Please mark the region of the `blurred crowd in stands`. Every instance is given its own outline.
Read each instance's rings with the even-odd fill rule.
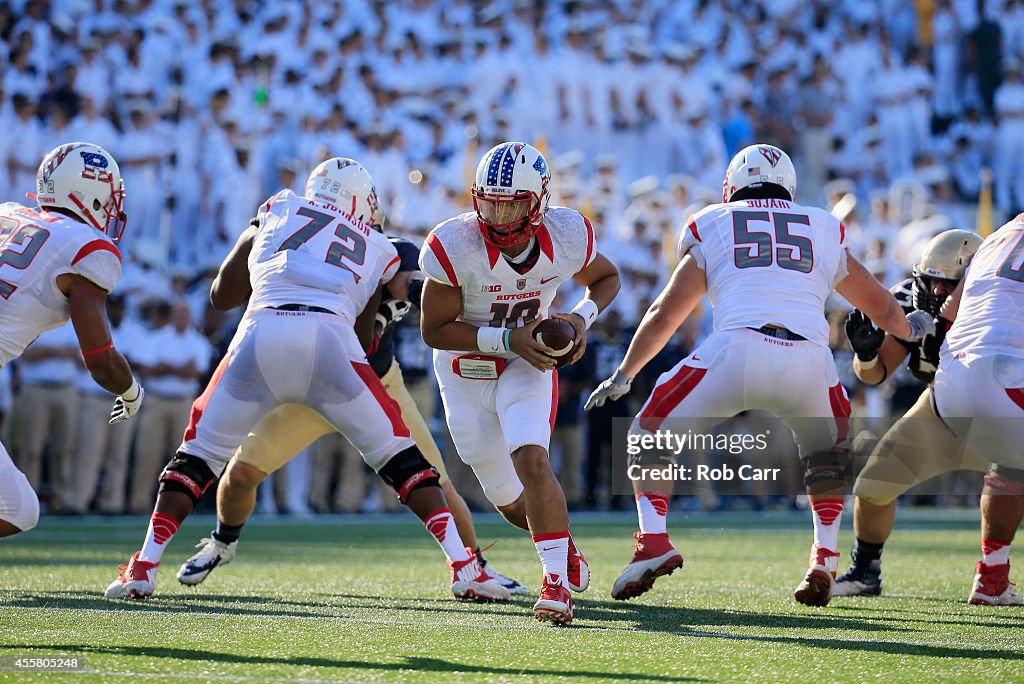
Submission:
[[[946,227],[975,227],[979,200],[991,223],[1024,207],[1024,0],[387,0],[8,0],[0,3],[0,199],[27,202],[41,155],[58,143],[84,139],[109,149],[119,161],[127,189],[128,230],[122,243],[125,275],[109,307],[117,344],[139,370],[148,398],[138,419],[110,429],[102,418],[111,400],[87,380],[69,328],[46,333],[18,362],[0,372],[0,410],[14,457],[56,512],[147,513],[157,472],[181,439],[191,403],[225,349],[239,315],[216,312],[206,304],[212,274],[261,201],[281,187],[301,188],[307,173],[325,156],[353,156],[373,174],[388,218],[386,231],[420,242],[438,221],[469,209],[468,188],[479,155],[500,140],[523,139],[541,146],[553,168],[553,203],[577,207],[592,219],[601,248],[623,272],[623,292],[593,331],[590,354],[565,376],[553,453],[573,505],[607,505],[608,417],[636,409],[621,401],[603,414],[581,414],[580,397],[615,367],[639,318],[666,279],[678,230],[689,214],[720,198],[722,174],[732,153],[756,140],[774,143],[789,151],[798,166],[800,201],[826,206],[844,221],[851,249],[889,285],[906,276],[926,240]],[[262,509],[368,511],[390,505],[341,439],[325,439],[278,477],[276,498],[268,487]],[[413,315],[400,333],[399,357],[406,379],[444,440],[427,348],[419,340]],[[862,407],[881,415],[899,409],[901,376],[867,393],[848,371],[844,380]],[[666,361],[691,348],[710,328],[709,306],[679,332]],[[841,373],[850,367],[841,324],[846,303],[835,301],[834,341]]]

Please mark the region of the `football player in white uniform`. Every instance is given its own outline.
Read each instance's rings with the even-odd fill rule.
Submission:
[[[252,512],[256,488],[266,475],[275,471],[317,440],[336,430],[321,414],[302,404],[292,403],[277,407],[259,422],[233,456],[241,465],[227,467],[231,477],[222,479],[217,491],[217,527],[208,538],[203,538],[197,546],[200,550],[182,565],[177,576],[181,583],[192,586],[203,582],[214,569],[227,564],[235,557],[242,527]],[[399,271],[385,286],[376,316],[374,343],[368,354],[367,360],[389,395],[399,406],[402,418],[422,454],[438,472],[440,484],[460,535],[487,574],[513,594],[528,593],[525,586],[495,570],[488,562],[479,548],[471,512],[449,478],[443,459],[425,420],[405,385],[400,367],[395,356],[394,325],[408,313],[414,303],[418,308],[424,279],[418,267],[419,248],[406,239],[390,238],[400,257]],[[452,572],[452,590],[458,598],[471,598],[466,591],[465,584]]]
[[[935,411],[947,426],[985,459],[995,464],[996,475],[1006,468],[1017,474],[1024,469],[1024,288],[1024,213],[986,238],[974,257],[964,278],[942,308],[943,318],[953,321],[940,353],[940,362],[933,389]],[[1024,507],[1018,495],[1015,514],[1005,525],[1006,534],[1003,539],[983,539],[983,559],[978,562],[970,602],[990,605],[1021,604],[1021,597],[1009,580],[1009,552],[1016,530],[1024,516]],[[989,489],[990,498],[1022,493],[1021,485],[1004,482],[998,489]]]
[[[846,249],[843,224],[823,210],[794,203],[797,175],[787,154],[774,146],[762,144],[745,148],[732,159],[725,176],[722,204],[713,205],[689,218],[678,241],[680,262],[666,287],[645,315],[618,370],[595,390],[587,402],[587,408],[625,396],[635,375],[658,353],[707,292],[714,306],[714,333],[672,370],[662,375],[630,430],[642,436],[666,428],[677,434],[706,432],[724,419],[745,410],[760,409],[775,413],[793,430],[805,468],[805,484],[813,512],[814,538],[807,575],[795,592],[796,601],[809,605],[826,605],[831,597],[838,560],[837,541],[845,487],[849,402],[837,375],[829,345],[824,303],[834,288],[894,336],[914,340],[935,329],[931,316],[921,311],[906,318],[897,301]],[[634,557],[613,586],[612,596],[618,600],[638,596],[651,588],[655,579],[680,567],[684,561],[667,536],[666,519],[672,481],[633,479],[640,524]]]
[[[891,289],[906,313],[919,309],[939,318],[936,335],[911,344],[876,330],[870,320],[859,311],[850,312],[846,326],[847,336],[856,355],[853,364],[855,373],[865,384],[876,385],[897,372],[905,359],[909,373],[927,385],[915,403],[884,435],[874,447],[852,490],[856,497],[854,513],[855,541],[850,569],[836,579],[835,596],[876,596],[882,593],[881,558],[883,547],[893,529],[897,498],[913,486],[954,469],[986,472],[981,504],[983,561],[991,565],[990,551],[1003,549],[1012,540],[1020,518],[1024,472],[990,463],[966,445],[939,419],[934,410],[932,384],[939,364],[939,350],[950,323],[939,316],[942,305],[961,280],[983,238],[967,230],[948,230],[934,237],[926,247],[912,275]],[[1002,589],[995,593],[999,603],[1021,602],[1021,597],[1003,577]],[[970,597],[971,603],[992,603],[980,595]]]
[[[72,321],[87,370],[98,385],[116,396],[110,423],[124,421],[138,411],[144,395],[126,359],[113,347],[106,312],[106,299],[121,275],[121,255],[114,243],[121,237],[127,220],[121,209],[124,191],[118,165],[107,151],[91,143],[75,142],[56,147],[45,156],[37,171],[36,209],[13,202],[0,203],[0,296],[5,301],[0,309],[0,368],[19,356],[39,334]],[[16,467],[0,443],[0,538],[33,528],[38,521],[39,502],[26,477]]]
[[[548,207],[550,174],[545,157],[531,145],[509,141],[491,148],[480,161],[472,189],[474,210],[440,223],[429,235],[421,251],[420,266],[427,277],[422,296],[421,329],[424,341],[434,349],[434,363],[450,432],[462,460],[472,467],[487,497],[510,523],[531,532],[544,569],[541,594],[534,608],[536,619],[562,624],[572,621],[571,589],[582,592],[589,583],[589,568],[571,538],[565,497],[549,463],[547,451],[557,404],[557,376],[551,349],[534,339],[533,330],[546,315],[559,285],[570,279],[586,287],[586,295],[569,314],[554,314],[572,324],[578,344],[571,361],[582,355],[588,327],[619,291],[617,268],[597,251],[593,230],[588,220],[572,208]]]
[[[160,476],[160,489],[142,550],[135,553],[104,593],[109,598],[146,598],[152,594],[162,552],[205,490],[222,472],[225,483],[249,494],[246,502],[251,513],[257,484],[269,473],[231,458],[261,418],[280,405],[299,403],[314,409],[357,447],[365,460],[397,493],[401,501],[420,518],[439,543],[450,563],[455,594],[485,600],[507,600],[508,591],[485,573],[463,544],[439,485],[438,474],[415,445],[400,410],[366,360],[382,288],[397,272],[400,261],[395,248],[380,231],[383,217],[370,175],[355,160],[333,157],[320,164],[308,177],[303,198],[285,188],[266,202],[223,263],[211,289],[211,304],[221,309],[242,305],[248,299],[248,308],[226,354],[203,393],[195,401],[181,447]]]

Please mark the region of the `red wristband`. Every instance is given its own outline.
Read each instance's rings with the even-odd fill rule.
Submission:
[[[101,347],[89,350],[84,350],[81,352],[84,358],[85,357],[101,353],[114,349],[114,344],[112,340],[105,345]]]

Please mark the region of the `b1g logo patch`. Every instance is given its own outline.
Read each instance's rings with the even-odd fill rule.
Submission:
[[[524,290],[526,285],[527,281],[524,277],[523,279],[518,279],[516,284],[517,286],[517,290],[521,290],[520,291]]]

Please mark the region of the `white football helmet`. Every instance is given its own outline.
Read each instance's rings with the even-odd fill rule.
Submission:
[[[758,187],[766,183],[775,184],[785,189],[793,200],[796,195],[796,172],[790,157],[780,148],[766,144],[755,144],[745,148],[735,155],[727,168],[723,185],[723,202],[729,202],[737,191],[749,187]]]
[[[550,199],[550,169],[544,156],[533,146],[520,142],[504,142],[494,147],[484,154],[477,168],[471,193],[480,228],[486,242],[500,248],[507,248],[526,242],[539,230]]]
[[[43,159],[37,171],[37,186],[36,199],[40,208],[57,207],[67,210],[85,222],[117,241],[122,237],[127,218],[123,211],[124,187],[117,163],[109,153],[99,146],[83,142],[73,142],[54,148]]]
[[[311,173],[306,181],[304,193],[306,198],[333,205],[343,212],[378,231],[383,231],[384,215],[371,176],[363,166],[352,159],[341,157],[333,157],[319,164]]]

